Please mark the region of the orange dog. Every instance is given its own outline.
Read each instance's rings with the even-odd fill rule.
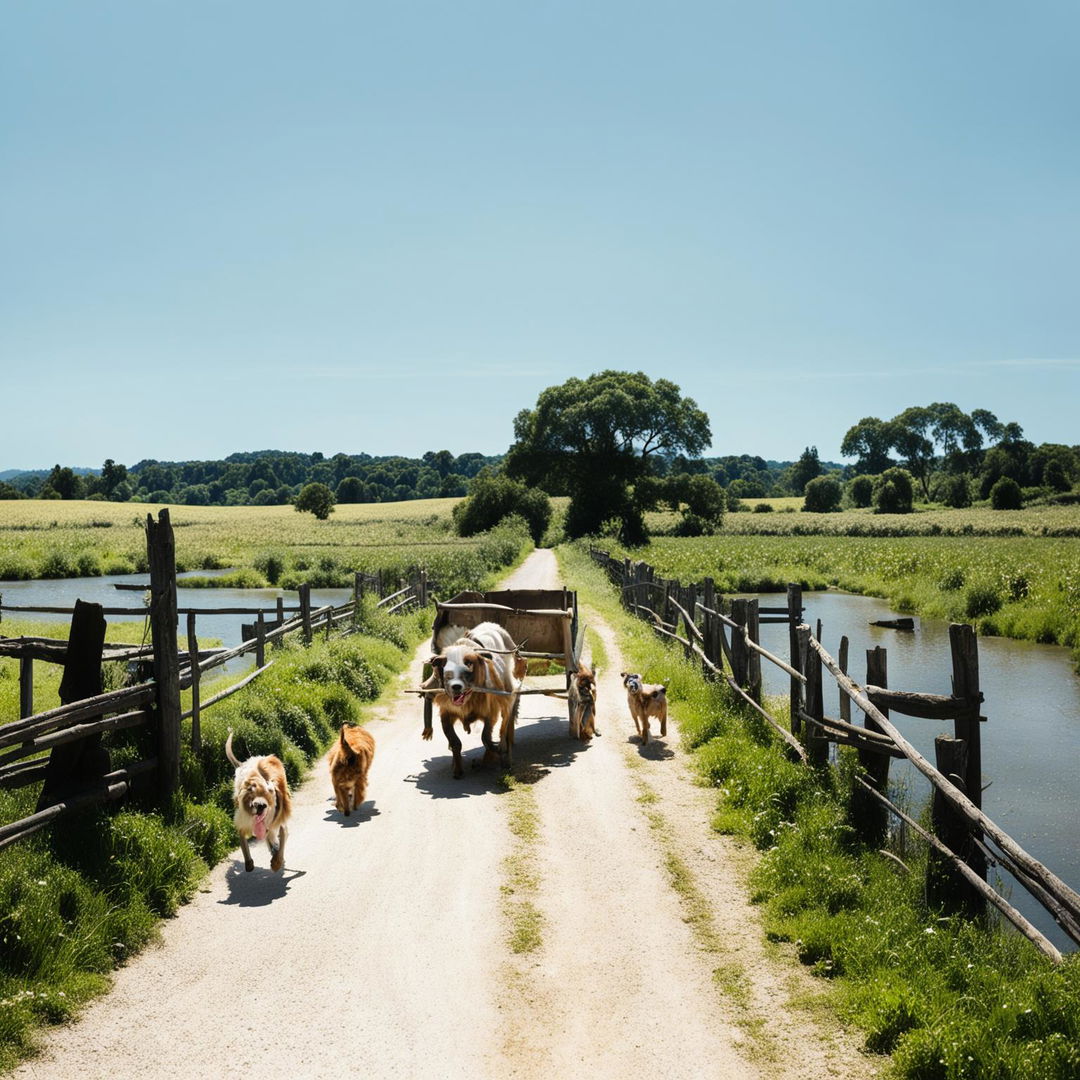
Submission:
[[[583,665],[571,675],[568,692],[569,708],[569,733],[571,738],[578,738],[586,742],[601,732],[595,727],[596,711],[596,673]]]
[[[639,674],[622,672],[622,676],[627,692],[628,704],[643,745],[649,742],[649,717],[660,719],[660,736],[666,736],[667,718],[667,708],[666,689],[663,684],[645,684]]]
[[[375,740],[364,728],[342,724],[339,739],[329,752],[329,769],[335,795],[336,809],[348,817],[353,809],[359,808],[365,799],[369,771],[375,751]]]
[[[291,812],[291,801],[283,764],[276,755],[253,756],[240,763],[232,751],[232,733],[230,729],[225,748],[227,757],[236,769],[234,781],[234,823],[238,833],[246,871],[251,872],[255,866],[248,845],[248,838],[266,839],[272,855],[271,869],[278,872],[284,868],[284,850],[288,831],[286,824]]]

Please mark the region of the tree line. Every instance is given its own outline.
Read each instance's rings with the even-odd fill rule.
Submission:
[[[148,459],[127,467],[108,458],[99,472],[83,474],[59,463],[47,474],[22,474],[0,485],[0,498],[87,499],[197,505],[282,505],[291,503],[308,484],[317,483],[330,489],[337,503],[386,502],[466,495],[469,482],[483,469],[497,467],[503,456],[466,453],[456,456],[446,450],[426,452],[421,458],[338,453],[328,458],[319,452],[305,453],[270,450],[235,453],[222,460],[171,462]]]

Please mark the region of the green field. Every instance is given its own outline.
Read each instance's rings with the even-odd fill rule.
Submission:
[[[1006,514],[978,509],[938,511],[898,517],[909,531],[905,534],[866,535],[870,525],[883,530],[895,529],[897,520],[858,512],[825,515],[741,513],[727,516],[722,532],[712,537],[681,538],[656,536],[646,548],[628,549],[606,539],[601,545],[613,553],[647,561],[662,575],[688,582],[712,576],[722,592],[782,591],[788,582],[799,582],[804,589],[836,588],[886,598],[896,610],[942,619],[975,622],[980,633],[1080,648],[1080,507],[1048,507]],[[831,532],[812,532],[823,518]]]
[[[477,585],[491,573],[515,560],[528,539],[515,530],[502,529],[464,540],[454,533],[450,513],[456,498],[384,504],[342,504],[326,522],[287,506],[247,507],[169,507],[175,534],[178,571],[233,568],[245,571],[244,586],[280,585],[291,589],[303,581],[316,586],[350,585],[354,570],[403,574],[424,566],[446,594]],[[30,500],[0,502],[0,581],[135,573],[147,570],[144,529],[148,513],[157,516],[160,506],[82,501],[67,502]]]

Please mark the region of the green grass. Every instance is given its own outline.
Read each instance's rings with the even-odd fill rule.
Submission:
[[[234,579],[202,578],[187,587],[259,586],[274,585],[293,589],[305,582],[315,587],[351,586],[355,570],[403,576],[422,566],[439,585],[440,595],[447,597],[465,588],[482,588],[492,573],[514,562],[531,543],[522,530],[503,526],[467,540],[455,535],[449,511],[458,500],[446,499],[384,504],[341,505],[325,523],[287,506],[253,507],[169,507],[175,533],[177,568],[182,571],[235,568],[240,576]],[[148,569],[144,530],[148,512],[157,517],[157,505],[16,500],[0,502],[0,581],[91,576],[144,572]]]
[[[535,869],[535,851],[539,836],[538,806],[531,785],[520,782],[510,773],[502,779],[507,789],[505,804],[509,809],[509,827],[514,840],[511,851],[504,861],[504,880],[501,886],[504,916],[508,927],[508,944],[511,952],[517,955],[534,952],[542,946],[543,940],[544,917],[534,903],[539,884]]]
[[[232,818],[232,771],[223,749],[231,727],[237,754],[275,753],[284,761],[291,785],[297,785],[310,762],[323,752],[343,722],[362,722],[370,705],[396,684],[391,678],[406,666],[416,645],[429,631],[430,611],[395,619],[366,605],[358,635],[317,641],[306,650],[296,643],[272,652],[275,663],[259,680],[203,714],[201,753],[193,753],[185,731],[181,765],[181,791],[164,813],[130,803],[119,811],[103,809],[63,821],[0,853],[0,1071],[33,1053],[34,1033],[40,1025],[62,1022],[75,1014],[84,1002],[108,988],[110,971],[153,939],[161,918],[173,914],[192,894],[208,870],[235,846]],[[114,766],[145,755],[147,733],[138,729],[111,736],[108,743]],[[38,786],[0,793],[0,823],[16,820],[33,812]]]
[[[740,536],[724,535],[700,538],[656,538],[648,547],[629,551],[610,541],[601,545],[618,557],[627,554],[652,564],[660,575],[688,582],[713,577],[720,592],[784,591],[788,582],[800,582],[805,590],[833,587],[886,598],[896,610],[945,620],[975,622],[980,633],[1080,648],[1080,539],[1041,537],[962,537]]]
[[[760,904],[768,937],[789,944],[820,979],[832,1009],[862,1030],[868,1050],[889,1055],[888,1073],[911,1080],[1059,1080],[1080,1076],[1080,955],[1074,954],[1056,967],[1023,937],[993,921],[965,921],[927,908],[923,894],[925,852],[916,847],[902,853],[909,875],[872,847],[862,846],[851,823],[853,756],[844,751],[841,768],[816,773],[789,761],[771,733],[717,685],[704,682],[698,670],[620,609],[606,580],[580,547],[559,549],[565,575],[619,630],[627,661],[644,671],[664,670],[670,700],[676,701],[680,728],[704,781],[717,790],[716,829],[751,840],[761,854],[751,877],[752,899]],[[783,716],[782,700],[773,710]]]

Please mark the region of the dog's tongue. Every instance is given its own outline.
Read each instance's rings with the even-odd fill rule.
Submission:
[[[253,832],[257,840],[264,840],[266,832],[265,812],[255,817],[253,823]]]
[[[453,703],[456,705],[461,705],[465,700],[468,695],[468,691],[453,698]]]

